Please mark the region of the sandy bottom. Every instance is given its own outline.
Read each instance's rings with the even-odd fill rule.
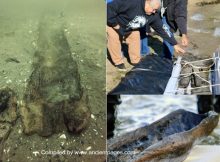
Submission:
[[[62,151],[66,150],[79,151],[79,150],[86,151],[86,149],[93,151],[103,151],[106,147],[106,129],[105,72],[105,5],[104,1],[95,0],[77,1],[66,0],[62,1],[56,0],[53,1],[49,0],[44,1],[22,0],[18,2],[11,2],[4,0],[0,0],[1,4],[0,9],[0,35],[1,39],[0,44],[0,88],[8,87],[14,90],[18,96],[19,102],[23,99],[23,95],[29,78],[32,72],[32,63],[37,43],[39,22],[43,16],[60,17],[64,19],[66,28],[64,29],[68,42],[70,46],[73,59],[77,61],[81,79],[81,84],[88,94],[90,110],[93,115],[89,127],[79,135],[75,135],[64,132],[59,133],[47,138],[40,137],[36,135],[27,136],[22,133],[22,126],[19,118],[18,119],[3,147],[4,151],[2,158],[6,161],[14,162],[23,161],[34,161],[38,162],[59,161],[71,162],[74,161],[79,162],[86,161],[104,161],[106,155],[100,154],[95,156],[83,155],[56,155],[34,154],[35,151],[41,152],[41,150]],[[66,139],[59,138],[62,134],[66,135]]]

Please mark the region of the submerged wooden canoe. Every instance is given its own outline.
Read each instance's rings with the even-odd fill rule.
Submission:
[[[108,140],[108,162],[167,162],[181,162],[186,158],[190,151],[193,146],[196,142],[209,135],[217,125],[219,120],[218,114],[212,111],[204,115],[200,115],[180,109],[169,114],[163,118],[155,122],[150,125],[140,128],[134,131],[112,139]]]

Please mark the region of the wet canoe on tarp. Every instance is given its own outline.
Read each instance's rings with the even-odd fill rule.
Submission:
[[[121,81],[109,94],[163,94],[166,87],[168,81],[171,76],[172,71],[173,67],[173,63],[171,60],[164,58],[159,57],[155,55],[148,55],[137,65],[130,71],[126,74],[125,79],[124,77]]]
[[[204,137],[209,135],[218,124],[219,117],[217,113],[210,111],[208,114],[200,115],[180,109],[169,114],[163,118],[153,123],[148,126],[143,127],[131,132],[115,138],[109,140],[108,143],[108,162],[146,162],[181,162],[186,158],[196,141],[197,141]]]

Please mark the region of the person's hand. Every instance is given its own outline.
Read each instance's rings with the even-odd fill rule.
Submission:
[[[155,32],[150,32],[145,34],[148,36],[154,37],[152,36],[156,35]]]
[[[120,25],[117,25],[113,27],[116,31],[117,30],[120,28]]]
[[[114,30],[115,28],[115,30],[119,35],[123,37],[125,34],[124,30],[119,26],[121,25],[117,25],[113,27]]]
[[[114,30],[115,28],[115,30],[119,35],[119,36],[123,37],[131,33],[127,31],[126,32],[124,28],[120,27],[120,25],[117,25],[113,27]]]
[[[182,34],[181,42],[183,46],[188,46],[189,41],[187,35],[186,34]]]
[[[184,48],[183,50],[178,44],[176,45],[174,45],[174,49],[177,53],[181,53],[184,54],[185,52]]]
[[[126,34],[126,33],[123,28],[120,27],[120,28],[116,30],[120,36],[124,37]]]

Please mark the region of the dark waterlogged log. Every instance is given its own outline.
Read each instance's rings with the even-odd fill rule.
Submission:
[[[64,27],[62,21],[45,18],[39,23],[39,36],[37,44],[37,50],[34,57],[33,67],[33,71],[29,79],[24,98],[24,103],[21,107],[21,115],[25,134],[37,133],[42,136],[48,136],[54,133],[68,129],[71,132],[79,132],[85,128],[88,122],[88,119],[90,115],[87,100],[86,94],[84,93],[80,83],[80,77],[76,61],[72,59],[70,48],[66,37],[64,33]]]
[[[17,98],[15,92],[9,88],[2,88],[4,89],[0,89],[0,123],[3,123],[14,124],[17,118]]]
[[[219,117],[217,113],[211,111],[204,115],[200,115],[196,114],[183,110],[178,110],[173,112],[161,119],[151,124],[151,125],[140,128],[134,131],[108,141],[108,151],[110,151],[108,157],[108,162],[146,162],[181,162],[186,158],[190,151],[193,146],[199,140],[204,137],[209,135],[217,125],[219,120]]]
[[[9,88],[2,88],[4,89],[0,89],[0,162],[1,160],[3,151],[4,143],[7,139],[10,133],[11,129],[17,118],[17,98],[14,92]]]

